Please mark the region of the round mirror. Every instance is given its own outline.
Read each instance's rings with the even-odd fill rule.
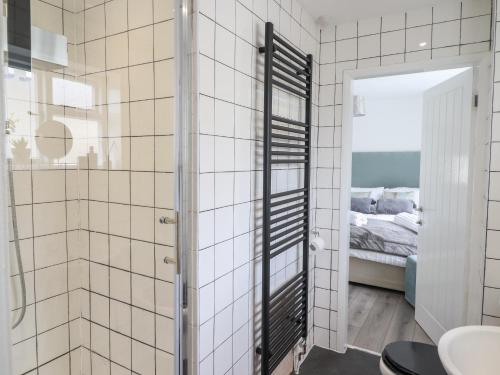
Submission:
[[[53,120],[48,120],[41,125],[37,130],[36,135],[36,144],[40,154],[52,160],[61,158],[68,154],[72,147],[73,143],[73,139],[71,131],[64,123]],[[65,137],[65,143],[63,137]]]

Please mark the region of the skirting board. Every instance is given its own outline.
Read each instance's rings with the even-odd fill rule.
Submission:
[[[349,281],[352,282],[400,291],[404,291],[404,284],[405,268],[361,259],[353,257],[350,257],[349,264]]]

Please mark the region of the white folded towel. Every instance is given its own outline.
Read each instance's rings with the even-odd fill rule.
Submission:
[[[359,226],[366,225],[367,223],[368,218],[367,217],[365,214],[353,211],[350,211],[350,224],[353,225]]]
[[[408,229],[417,233],[419,228],[419,224],[417,224],[418,219],[418,215],[404,212],[403,213],[397,214],[394,219],[394,223],[395,223]]]

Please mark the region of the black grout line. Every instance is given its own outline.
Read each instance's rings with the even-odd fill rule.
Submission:
[[[59,328],[63,327],[64,325],[68,325],[68,330],[69,332],[70,323],[74,322],[80,319],[79,316],[78,318],[70,319],[42,331],[35,331],[33,332],[34,334],[17,341],[13,341],[12,345],[14,346],[19,344],[33,339],[44,334],[52,331]],[[68,347],[70,346],[69,344]]]
[[[39,368],[43,366],[47,365],[67,355],[69,356],[71,353],[71,352],[76,350],[80,348],[80,345],[79,347],[72,350],[68,350],[68,351],[52,359],[51,360],[41,364],[41,365],[24,372],[20,375],[31,375],[32,373],[33,372],[38,373]]]

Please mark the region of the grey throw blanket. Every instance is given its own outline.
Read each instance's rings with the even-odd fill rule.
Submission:
[[[368,219],[367,225],[359,226],[351,225],[350,248],[355,249],[374,251],[405,257],[416,254],[417,250],[417,235],[416,233],[390,221],[372,219]]]

